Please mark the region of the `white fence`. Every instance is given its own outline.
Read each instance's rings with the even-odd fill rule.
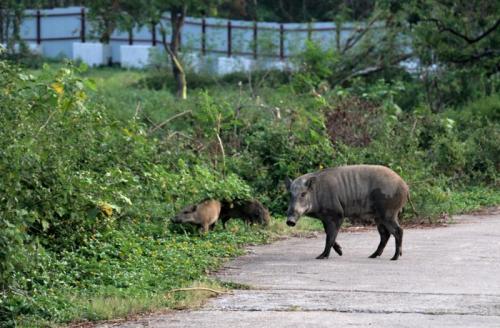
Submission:
[[[254,22],[213,18],[203,18],[187,17],[181,34],[181,51],[186,54],[195,69],[207,69],[222,74],[236,70],[273,67],[282,68],[291,67],[290,58],[302,51],[308,39],[315,41],[325,49],[335,47],[338,35],[340,44],[344,44],[355,31],[355,25],[345,23],[338,34],[334,23],[312,23],[308,24],[290,23]],[[106,52],[110,52],[110,61],[121,64],[126,67],[141,67],[149,63],[152,51],[162,51],[159,45],[160,35],[158,26],[144,26],[134,29],[132,38],[127,32],[116,31],[111,35],[110,50],[99,50],[91,41],[96,39],[95,29],[88,20],[86,8],[70,7],[42,10],[27,10],[21,29],[21,38],[28,42],[44,56],[54,58],[62,57],[71,58],[80,58],[92,64],[99,64],[97,57],[105,56]],[[165,26],[169,26],[169,17],[164,17]]]

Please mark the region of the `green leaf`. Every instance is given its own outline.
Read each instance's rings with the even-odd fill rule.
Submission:
[[[49,222],[43,219],[42,218],[41,223],[43,231],[47,231],[48,230],[50,226]]]
[[[84,79],[83,82],[86,88],[87,88],[92,91],[97,91],[97,88],[95,80],[91,79]]]

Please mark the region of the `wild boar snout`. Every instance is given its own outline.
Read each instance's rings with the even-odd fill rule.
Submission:
[[[297,222],[299,216],[297,212],[294,210],[293,206],[289,206],[288,210],[287,211],[287,219],[286,224],[291,227],[295,226]]]

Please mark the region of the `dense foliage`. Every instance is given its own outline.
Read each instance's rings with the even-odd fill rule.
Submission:
[[[250,82],[248,77],[233,75],[219,81],[198,77],[204,84],[188,102],[178,103],[168,89],[151,90],[144,87],[145,73],[104,70],[78,73],[79,68],[64,66],[57,70],[46,68],[31,74],[2,61],[0,116],[2,122],[0,168],[3,173],[0,191],[1,289],[0,316],[7,325],[40,325],[40,320],[59,321],[106,318],[141,310],[177,304],[178,299],[165,299],[157,294],[202,278],[206,271],[220,263],[222,258],[239,254],[239,244],[268,241],[269,232],[237,226],[226,232],[219,228],[207,236],[168,224],[168,218],[185,205],[209,197],[232,199],[258,197],[277,216],[285,211],[287,196],[282,181],[285,176],[295,176],[329,166],[359,163],[383,164],[392,167],[408,181],[420,219],[438,219],[445,213],[454,213],[498,202],[499,124],[498,92],[436,114],[423,104],[401,108],[398,103],[414,103],[407,98],[418,96],[418,81],[355,80],[348,85],[331,88],[324,80],[315,81],[318,71],[309,69],[287,77],[279,73],[255,74]],[[109,298],[122,305],[114,310],[102,305]],[[406,211],[403,220],[412,220],[412,211]]]
[[[0,287],[2,294],[0,301],[0,314],[2,321],[14,315],[37,310],[36,302],[22,305],[16,302],[28,300],[15,296],[23,292],[34,293],[33,297],[41,297],[36,292],[38,288],[61,287],[69,281],[73,287],[80,284],[78,279],[64,279],[62,286],[52,280],[51,271],[62,269],[52,267],[52,261],[62,254],[67,262],[69,254],[80,254],[93,245],[108,245],[108,239],[118,238],[114,231],[120,225],[133,226],[134,220],[158,220],[157,230],[164,226],[164,221],[185,205],[211,197],[221,199],[250,198],[250,187],[234,174],[223,175],[205,164],[188,166],[181,161],[162,161],[156,141],[145,136],[144,127],[133,120],[126,123],[114,121],[101,107],[88,98],[85,90],[94,88],[92,83],[75,76],[73,67],[64,67],[55,73],[45,70],[36,77],[1,61],[1,83],[0,122],[3,128],[0,133],[0,171],[4,172],[0,186]],[[88,256],[102,257],[100,252]],[[109,247],[117,247],[116,242],[111,242]],[[203,271],[192,269],[199,274]],[[75,274],[82,274],[78,269]]]

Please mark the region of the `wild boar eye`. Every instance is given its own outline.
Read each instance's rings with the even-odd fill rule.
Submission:
[[[303,192],[303,194],[302,192],[300,196],[302,197],[305,197],[307,193],[308,192]]]

